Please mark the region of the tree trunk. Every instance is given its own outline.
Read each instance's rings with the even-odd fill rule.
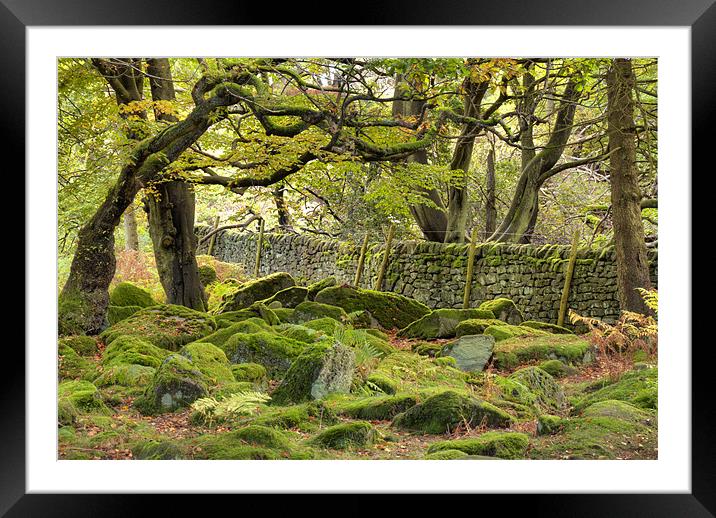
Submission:
[[[636,288],[651,289],[640,205],[641,197],[636,166],[636,156],[633,90],[635,85],[635,79],[630,60],[619,58],[614,60],[607,75],[608,103],[607,115],[610,158],[610,173],[611,195],[616,256],[618,292],[621,309],[646,314],[651,313]]]
[[[488,237],[493,234],[496,228],[496,220],[497,216],[496,205],[495,180],[494,146],[488,153],[487,160],[486,196],[485,213],[485,236]]]
[[[145,205],[148,210],[149,233],[153,243],[154,254],[161,283],[165,291],[167,303],[180,305],[202,311],[206,309],[207,297],[199,277],[196,255],[197,240],[194,231],[195,196],[191,186],[187,183],[176,181],[165,181],[160,179],[152,185],[151,193],[145,197]],[[147,59],[147,72],[150,77],[150,87],[153,101],[175,101],[175,95],[169,62],[167,58]],[[155,120],[173,123],[177,121],[176,117],[165,110],[158,109],[160,105],[155,104]]]
[[[139,243],[135,207],[132,203],[124,213],[124,226],[125,246],[125,250],[130,251],[139,251]]]
[[[284,185],[278,184],[272,191],[272,195],[276,207],[279,227],[286,230],[292,230],[292,226],[290,214],[285,198],[285,193],[286,189]]]

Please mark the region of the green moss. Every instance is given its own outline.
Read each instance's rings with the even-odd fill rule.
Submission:
[[[284,407],[269,407],[259,416],[246,419],[254,424],[276,428],[289,429],[296,428],[302,431],[312,432],[326,425],[336,424],[337,420],[335,413],[321,401],[312,401],[306,403]]]
[[[107,346],[103,354],[102,363],[105,368],[117,365],[133,364],[146,366],[154,368],[158,368],[162,362],[170,353],[167,351],[135,336],[120,336]]]
[[[549,414],[543,414],[538,417],[537,426],[537,431],[538,435],[549,435],[557,433],[561,430],[563,425],[564,419],[558,416],[553,415]]]
[[[263,319],[256,317],[252,317],[219,330],[196,341],[202,343],[210,343],[218,347],[222,347],[230,337],[238,333],[249,334],[263,332],[275,332]]]
[[[94,337],[82,335],[76,335],[74,336],[68,336],[59,339],[58,343],[60,347],[65,346],[71,348],[78,354],[82,356],[92,356],[96,354],[98,350],[96,339]]]
[[[108,345],[120,336],[135,336],[147,341],[159,347],[171,350],[178,350],[182,345],[199,339],[215,330],[217,326],[215,320],[207,314],[181,306],[173,305],[161,305],[143,309],[108,328],[100,336]]]
[[[424,356],[435,357],[439,356],[445,344],[441,344],[433,342],[417,342],[412,345],[412,350],[417,354]]]
[[[135,406],[142,414],[149,415],[172,411],[187,406],[197,399],[208,395],[208,384],[206,378],[198,368],[187,358],[178,354],[170,354],[158,368],[152,381],[141,398],[135,399]]]
[[[75,350],[64,344],[58,344],[58,374],[61,379],[82,379],[90,381],[96,377],[97,373],[95,364],[75,352]]]
[[[297,305],[293,314],[293,320],[298,323],[311,321],[319,318],[328,317],[338,321],[346,321],[348,317],[347,313],[342,308],[335,306],[318,302],[305,301]]]
[[[395,394],[398,389],[398,383],[393,379],[380,373],[373,372],[367,377],[366,381],[376,386],[383,392],[386,394]]]
[[[323,332],[304,326],[296,324],[281,324],[273,328],[284,336],[306,343],[313,343],[317,341],[322,337],[326,336]]]
[[[559,360],[548,360],[539,364],[539,367],[543,370],[547,372],[555,378],[560,378],[574,374],[579,371],[571,366],[567,365],[563,362]]]
[[[434,339],[439,338],[450,338],[456,336],[457,329],[460,323],[473,319],[494,319],[494,315],[490,310],[470,309],[437,309],[417,320],[405,328],[399,331],[398,336],[412,338]]]
[[[346,286],[333,286],[320,291],[315,297],[315,301],[341,307],[348,313],[367,310],[381,327],[388,329],[395,328],[402,329],[430,312],[429,308],[416,300],[393,293],[359,289]]]
[[[424,458],[426,460],[454,460],[463,459],[469,456],[468,454],[462,451],[458,450],[451,450],[443,450],[432,453],[427,454]]]
[[[140,460],[179,460],[185,458],[181,449],[172,441],[161,441],[151,440],[149,441],[142,441],[135,445],[131,449],[133,458]]]
[[[338,343],[332,344],[320,344],[308,345],[291,365],[281,383],[272,394],[272,403],[279,404],[299,403],[313,399],[320,399],[331,393],[348,393],[353,379],[353,372],[355,365],[355,357],[352,350]]]
[[[533,321],[526,321],[521,324],[521,326],[528,327],[545,331],[555,334],[574,334],[572,331],[564,327],[553,324],[543,322]]]
[[[81,380],[62,381],[58,387],[58,420],[61,425],[71,425],[79,415],[91,413],[105,415],[109,415],[111,412],[103,402],[100,394],[95,385],[87,381]]]
[[[320,447],[334,449],[345,449],[364,448],[369,446],[377,440],[377,433],[373,426],[369,423],[364,421],[354,421],[356,422],[343,423],[329,427],[321,432],[310,440],[310,443]]]
[[[288,437],[282,432],[274,428],[258,425],[250,425],[235,431],[234,437],[249,444],[267,447],[287,450],[291,448],[291,443]]]
[[[444,357],[439,357],[432,359],[436,365],[447,367],[457,368],[457,362],[455,358],[450,356]]]
[[[156,371],[155,367],[137,364],[116,363],[107,367],[94,382],[97,387],[103,387],[117,385],[128,387],[146,387],[152,380]]]
[[[363,419],[372,421],[377,420],[391,420],[397,415],[416,405],[418,401],[416,397],[412,395],[394,395],[390,396],[378,396],[362,398],[358,400],[343,402],[333,407],[338,414],[343,414],[358,419]]]
[[[350,336],[350,340],[359,343],[366,343],[374,349],[379,352],[380,356],[384,357],[395,352],[396,350],[389,342],[370,333],[365,329],[346,329],[345,334]]]
[[[307,299],[313,301],[317,293],[326,288],[337,285],[337,281],[335,277],[330,276],[326,278],[309,285],[308,288]]]
[[[216,384],[235,381],[234,375],[231,368],[228,360],[223,350],[210,343],[205,343],[196,342],[185,345],[179,352],[179,353],[189,359],[192,363],[206,378],[210,384]]]
[[[656,409],[658,405],[658,368],[650,368],[626,373],[617,381],[580,398],[574,403],[574,411],[578,412],[595,403],[606,400],[618,400],[627,402],[635,406],[646,409]]]
[[[231,336],[221,347],[232,363],[259,363],[265,367],[270,377],[274,378],[282,375],[290,368],[291,364],[305,348],[307,344],[270,332],[259,332],[250,334],[238,333]]]
[[[324,317],[302,323],[302,326],[319,331],[332,336],[337,329],[343,325],[340,322],[332,318],[328,317]]]
[[[277,292],[273,296],[262,301],[267,305],[271,305],[275,303],[281,304],[279,307],[294,308],[303,302],[307,300],[308,293],[308,289],[304,287],[293,286]]]
[[[91,302],[84,296],[76,292],[63,292],[58,299],[58,330],[60,336],[83,334],[86,331],[88,324],[92,319],[93,312],[91,306]]]
[[[222,299],[214,313],[223,313],[247,308],[257,301],[265,300],[273,296],[277,292],[290,287],[295,286],[295,282],[290,274],[283,272],[278,272],[271,275],[250,281],[241,285],[234,290],[223,295]]]
[[[494,337],[496,341],[500,341],[518,337],[531,336],[548,335],[549,333],[537,329],[507,324],[494,324],[489,326],[485,329],[484,334],[490,335]]]
[[[367,328],[363,331],[366,333],[382,340],[386,342],[388,342],[390,338],[387,334],[382,331],[378,329],[372,328]]]
[[[522,384],[528,388],[536,397],[535,404],[540,408],[554,411],[558,411],[564,408],[566,401],[564,393],[560,385],[556,382],[552,376],[538,367],[531,366],[515,371],[509,378]]]
[[[266,381],[267,377],[267,371],[262,365],[255,363],[243,363],[239,364],[235,364],[230,367],[236,381],[241,382],[250,382],[260,384]]]
[[[590,344],[584,339],[573,335],[553,335],[547,334],[543,336],[528,336],[496,342],[494,353],[495,363],[498,368],[512,368],[536,360],[558,359],[568,364],[577,363],[585,363],[591,361],[592,357]]]
[[[433,453],[441,451],[458,450],[470,455],[481,455],[506,459],[518,459],[524,457],[529,445],[529,436],[523,433],[511,432],[499,432],[491,431],[474,438],[452,440],[433,443],[428,449],[428,453]]]
[[[289,323],[293,322],[293,315],[296,309],[290,308],[276,308],[272,310],[279,320],[280,323]]]
[[[477,308],[484,311],[489,311],[493,313],[493,317],[506,322],[509,324],[520,324],[524,319],[523,315],[511,299],[505,298],[498,298],[493,300],[484,302]]]
[[[119,306],[109,305],[107,313],[107,318],[110,326],[128,318],[137,312],[144,308],[140,306]]]
[[[199,277],[200,281],[203,286],[207,286],[217,280],[217,271],[211,266],[207,264],[198,267]]]
[[[281,321],[274,311],[265,304],[260,301],[249,306],[248,310],[253,311],[270,326],[278,325]]]
[[[456,326],[455,335],[458,337],[470,335],[476,335],[483,334],[487,328],[493,325],[500,325],[505,323],[500,320],[492,318],[480,318],[478,319],[468,319],[461,322]]]
[[[309,459],[315,456],[310,449],[297,447],[287,435],[282,435],[275,430],[260,426],[251,426],[235,431],[218,434],[207,434],[185,441],[183,447],[190,452],[191,457],[195,459],[220,460],[269,460],[292,459]]]
[[[446,391],[429,397],[421,403],[396,416],[392,424],[398,428],[433,434],[439,434],[452,431],[459,426],[477,426],[485,424],[491,427],[502,427],[509,426],[514,420],[510,415],[489,403],[464,394],[452,391]]]
[[[219,399],[226,398],[235,394],[255,391],[262,387],[257,387],[255,383],[246,381],[228,381],[209,388],[209,394],[213,397]],[[201,419],[196,419],[196,422],[204,424]],[[193,413],[191,417],[195,417]]]
[[[449,366],[438,365],[428,358],[404,351],[397,351],[381,360],[374,370],[374,374],[385,376],[397,382],[399,392],[415,392],[420,389],[441,390],[449,388],[465,390],[467,386],[465,373]]]
[[[110,296],[109,301],[111,306],[139,306],[143,308],[153,306],[158,303],[152,299],[150,292],[130,282],[119,282],[110,292]]]

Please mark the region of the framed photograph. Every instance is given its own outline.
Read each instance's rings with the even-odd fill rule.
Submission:
[[[451,6],[397,3],[334,19],[335,5],[307,15],[300,6],[277,9],[243,5],[236,16],[217,2],[113,6],[106,1],[56,2],[2,0],[3,96],[8,149],[23,150],[26,194],[25,351],[7,342],[2,408],[0,512],[9,516],[119,514],[134,493],[485,493],[565,516],[714,516],[713,406],[705,347],[692,347],[692,170],[704,170],[713,134],[716,9],[709,0],[678,3],[626,2],[457,3]]]

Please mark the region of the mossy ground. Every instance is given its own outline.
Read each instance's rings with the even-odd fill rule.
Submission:
[[[340,311],[334,317],[320,316],[298,324],[294,319],[295,309],[271,309],[260,303],[215,317],[170,311],[160,305],[137,311],[99,337],[66,337],[58,345],[60,388],[58,426],[60,459],[425,459],[440,460],[489,458],[580,459],[651,459],[657,456],[657,370],[648,366],[655,358],[638,358],[642,366],[611,377],[588,361],[594,353],[586,339],[546,325],[511,326],[486,318],[466,334],[484,333],[491,325],[530,333],[498,341],[485,373],[463,372],[439,354],[449,339],[419,340],[397,335],[397,327],[353,329]],[[305,350],[304,363],[312,350],[320,352],[348,333],[357,360],[350,391],[316,400],[299,397],[281,398],[281,382]],[[258,405],[252,413],[210,424],[192,419],[191,401],[182,401],[175,410],[157,408],[156,385],[180,386],[189,379],[199,393],[216,398],[249,391],[275,395],[277,400]],[[323,310],[318,293],[342,288],[325,286],[307,297],[317,296],[318,302],[303,307]],[[354,344],[363,340],[378,351],[374,357]],[[142,400],[154,406],[142,414]],[[298,388],[304,396],[311,378]]]

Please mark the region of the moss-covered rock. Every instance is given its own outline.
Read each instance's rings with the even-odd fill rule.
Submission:
[[[354,347],[367,347],[374,351],[376,351],[380,357],[384,357],[395,352],[396,350],[389,342],[371,334],[364,329],[354,329],[348,328],[344,330],[342,335],[338,334],[333,334],[337,339],[340,335],[346,343],[343,345],[348,345]]]
[[[236,381],[239,382],[250,382],[257,386],[261,386],[265,385],[268,379],[267,376],[267,372],[265,367],[256,363],[242,363],[238,364],[234,364],[230,367]]]
[[[471,335],[480,335],[484,333],[487,328],[491,326],[504,324],[504,322],[500,320],[492,318],[481,318],[477,319],[468,319],[461,322],[456,326],[455,332],[455,336],[459,337]]]
[[[560,411],[565,407],[566,399],[563,391],[561,387],[554,379],[551,375],[538,367],[531,366],[519,370],[510,375],[510,379],[518,382],[527,387],[535,396],[535,404],[540,408],[551,411]]]
[[[263,332],[276,332],[264,320],[258,317],[251,317],[216,331],[196,341],[202,343],[210,343],[221,348],[231,336],[240,333],[247,334]]]
[[[294,322],[301,323],[323,318],[328,317],[338,321],[346,321],[348,317],[347,313],[340,307],[335,306],[318,302],[305,301],[296,306],[292,317]]]
[[[417,354],[424,356],[432,357],[433,358],[439,356],[442,351],[445,344],[433,342],[427,342],[422,341],[414,343],[411,347],[411,350]]]
[[[66,346],[74,350],[78,354],[82,356],[94,356],[98,350],[97,342],[94,337],[82,335],[77,335],[73,336],[69,336],[58,339],[58,343],[59,347]]]
[[[480,372],[484,369],[492,354],[495,344],[495,340],[492,336],[486,335],[465,335],[450,343],[442,349],[441,356],[454,358],[457,368],[466,372]]]
[[[284,433],[274,428],[258,425],[250,425],[236,431],[234,434],[235,438],[250,444],[271,448],[275,448],[287,450],[291,448],[291,441]]]
[[[547,334],[543,336],[530,336],[499,341],[495,345],[494,353],[495,363],[498,368],[512,368],[537,360],[557,359],[569,364],[589,363],[593,358],[590,344],[583,338],[573,335],[555,335]]]
[[[256,302],[265,300],[271,297],[279,291],[295,286],[295,282],[293,278],[290,274],[283,272],[279,272],[244,283],[234,290],[224,295],[216,309],[215,313],[223,313],[247,308]]]
[[[320,339],[329,336],[324,333],[299,324],[281,324],[274,327],[275,331],[284,336],[306,343],[314,343]]]
[[[275,303],[279,303],[279,307],[290,308],[294,308],[303,302],[307,300],[308,292],[308,288],[297,286],[293,286],[277,292],[272,297],[268,298],[263,301],[265,304],[270,306]]]
[[[208,384],[206,378],[198,368],[187,358],[178,354],[170,354],[162,363],[157,370],[151,383],[147,388],[143,396],[135,401],[135,405],[144,415],[150,415],[173,411],[189,405],[197,399],[208,395]]]
[[[71,425],[79,415],[94,413],[95,414],[108,415],[112,413],[103,402],[100,394],[95,385],[88,381],[82,380],[72,380],[61,382],[58,387],[58,420],[61,425]]]
[[[416,300],[394,293],[354,288],[347,286],[334,286],[322,290],[315,296],[315,301],[322,303],[341,307],[348,313],[367,310],[381,327],[388,329],[395,328],[402,329],[430,312],[429,308]]]
[[[433,434],[439,434],[452,431],[459,426],[478,426],[482,424],[492,427],[505,427],[510,425],[514,420],[510,415],[491,404],[485,401],[481,401],[473,397],[453,391],[446,391],[429,397],[421,403],[396,416],[392,425],[398,428]]]
[[[172,441],[164,440],[162,441],[151,440],[147,441],[142,441],[134,445],[131,449],[133,458],[139,460],[180,460],[185,458],[183,451]]]
[[[94,384],[98,387],[106,387],[115,385],[119,385],[124,387],[143,388],[150,384],[156,372],[155,368],[150,366],[135,364],[117,363],[104,368],[101,374],[94,380]]]
[[[297,446],[287,434],[273,429],[257,425],[253,425],[235,431],[217,434],[207,434],[185,441],[183,446],[190,454],[192,459],[221,460],[269,460],[292,459],[310,459],[315,457],[311,449]]]
[[[468,454],[462,451],[458,450],[444,450],[426,454],[424,458],[426,460],[458,460],[468,458],[469,456]]]
[[[395,380],[390,377],[380,373],[374,372],[369,375],[366,379],[367,382],[373,385],[383,392],[383,393],[391,395],[396,393],[398,389],[398,384]]]
[[[97,373],[95,364],[84,357],[80,356],[73,348],[61,343],[58,346],[58,373],[60,379],[76,379],[93,380]]]
[[[310,284],[307,289],[308,291],[307,295],[307,299],[311,301],[315,300],[317,293],[326,288],[334,286],[337,284],[336,278],[332,276],[328,277],[314,283]]]
[[[534,321],[526,321],[519,325],[524,327],[528,327],[545,331],[555,334],[574,334],[572,331],[564,327],[554,324],[542,322]]]
[[[490,431],[473,438],[450,440],[433,443],[428,449],[428,453],[434,453],[442,451],[458,450],[470,455],[479,455],[502,458],[503,459],[517,459],[524,458],[526,452],[529,445],[529,436],[523,433]]]
[[[549,435],[557,433],[561,430],[563,425],[564,419],[558,416],[553,415],[549,414],[543,414],[538,417],[537,426],[537,435]]]
[[[119,282],[110,292],[110,305],[115,306],[139,306],[144,308],[156,305],[157,303],[151,296],[150,292],[130,282]]]
[[[432,359],[405,351],[397,351],[382,359],[374,370],[372,375],[381,375],[395,381],[399,392],[413,393],[423,390],[443,390],[450,388],[463,391],[467,389],[465,373],[453,367],[440,365],[435,362],[439,359]]]
[[[498,298],[493,300],[484,302],[480,305],[478,309],[492,312],[496,318],[512,325],[518,325],[523,322],[524,318],[520,310],[516,306],[512,300],[507,298]]]
[[[146,308],[119,322],[105,330],[100,336],[108,345],[121,336],[136,336],[157,346],[170,350],[178,350],[182,345],[199,339],[204,336],[209,334],[217,328],[214,318],[205,313],[197,311],[179,305],[159,305]]]
[[[257,417],[249,418],[252,423],[265,426],[284,429],[289,429],[296,428],[302,431],[314,431],[321,427],[337,423],[337,419],[335,413],[325,405],[324,401],[311,401],[306,403],[284,407],[269,407]]]
[[[355,365],[355,355],[351,349],[338,343],[332,344],[313,344],[305,348],[292,364],[281,383],[272,395],[272,402],[276,404],[284,404],[299,403],[313,399],[321,399],[332,393],[348,393],[351,387]]]
[[[475,309],[436,309],[402,329],[398,332],[398,336],[410,338],[434,339],[441,338],[450,338],[456,336],[458,324],[466,320],[475,319],[494,319],[494,314],[490,311]]]
[[[107,313],[107,317],[109,325],[111,326],[119,322],[128,318],[139,311],[143,309],[141,306],[119,306],[109,305]]]
[[[579,371],[575,367],[568,365],[563,362],[559,360],[547,360],[539,364],[539,368],[547,372],[555,378],[560,378],[572,375],[577,373]]]
[[[319,331],[332,336],[337,329],[343,326],[339,321],[333,318],[328,317],[324,317],[313,320],[310,320],[301,324],[305,327]]]
[[[353,418],[373,421],[378,420],[391,420],[397,415],[416,405],[418,401],[417,397],[413,395],[400,394],[402,395],[379,396],[367,397],[356,400],[342,402],[335,406],[334,408],[337,413],[347,415]]]
[[[320,447],[334,449],[354,449],[367,447],[374,443],[377,439],[377,433],[374,427],[370,423],[363,421],[353,421],[355,422],[343,423],[327,428],[311,439],[310,443]]]
[[[617,400],[627,402],[637,407],[645,409],[658,409],[658,368],[650,368],[625,373],[620,379],[581,397],[574,404],[574,411],[579,412],[591,405],[598,402],[608,400]]]
[[[489,326],[484,330],[484,334],[490,335],[494,337],[496,341],[506,340],[512,338],[531,336],[542,336],[551,334],[544,331],[532,328],[506,324],[494,324]]]
[[[208,382],[213,385],[218,384],[235,381],[235,378],[227,358],[223,350],[210,343],[205,343],[196,342],[185,345],[178,353],[189,359],[192,363],[205,377]]]
[[[305,348],[307,344],[270,332],[259,332],[250,334],[238,333],[233,335],[221,346],[231,363],[257,363],[263,365],[271,378],[281,377],[291,366],[293,362]]]
[[[217,272],[211,265],[205,264],[198,267],[199,278],[203,286],[207,286],[217,280]]]
[[[293,321],[294,308],[271,308],[279,320],[280,323],[292,323]]]
[[[123,365],[132,364],[158,368],[162,362],[170,353],[165,349],[156,346],[138,337],[132,336],[120,336],[107,346],[102,357],[102,364],[105,368],[117,365]]]
[[[268,325],[272,326],[280,324],[280,320],[276,313],[263,302],[259,301],[249,306],[248,310],[254,311],[257,315],[259,317],[265,321]]]

